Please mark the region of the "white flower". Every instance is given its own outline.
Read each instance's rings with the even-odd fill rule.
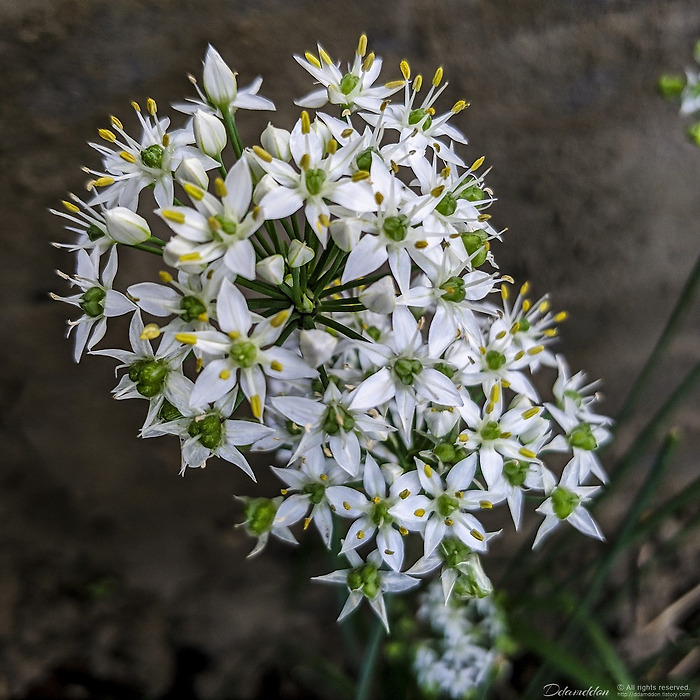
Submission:
[[[214,47],[209,44],[205,57],[203,68],[203,86],[209,101],[221,110],[226,110],[237,98],[237,82],[234,74]]]
[[[216,117],[202,110],[198,110],[195,114],[193,120],[193,128],[195,140],[200,150],[207,155],[213,158],[218,159],[227,142],[227,138],[225,128],[221,121]]]
[[[104,217],[108,233],[111,238],[117,242],[129,245],[135,245],[144,242],[152,235],[148,223],[144,218],[127,208],[123,207],[116,207],[111,209],[105,210]]]

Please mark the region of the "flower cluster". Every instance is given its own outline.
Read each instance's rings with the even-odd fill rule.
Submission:
[[[700,112],[700,69],[699,67],[686,68],[685,76],[674,74],[664,74],[659,78],[658,85],[660,93],[668,99],[680,98],[680,115],[696,117]],[[689,138],[695,145],[700,146],[700,121],[696,121],[687,128],[687,134]],[[695,45],[693,54],[696,64],[700,66],[700,39]]]
[[[102,167],[90,171],[88,202],[72,194],[60,214],[78,238],[63,246],[77,255],[77,273],[65,277],[77,293],[60,299],[79,308],[81,315],[73,321],[76,362],[86,352],[114,357],[123,371],[113,395],[148,402],[141,437],[176,435],[181,445],[181,471],[203,466],[212,455],[230,462],[255,479],[248,455],[272,451],[283,490],[275,498],[243,498],[246,531],[258,540],[253,552],[260,551],[271,535],[292,542],[312,524],[327,547],[338,547],[350,566],[319,578],[345,585],[350,595],[342,617],[365,598],[387,626],[383,593],[410,589],[425,575],[438,569],[446,600],[454,589],[480,591],[489,587],[478,561],[495,535],[485,524],[495,506],[507,506],[515,529],[521,526],[526,496],[538,498],[543,519],[534,544],[565,520],[588,536],[603,538],[585,505],[606,475],[594,451],[609,438],[609,420],[595,413],[596,389],[552,350],[564,314],[551,311],[549,297],[532,298],[529,287],[499,273],[491,244],[503,235],[491,225],[492,190],[487,186],[483,157],[466,162],[457,151],[467,142],[452,119],[468,105],[460,99],[442,113],[436,106],[447,86],[440,67],[427,84],[402,61],[396,79],[378,84],[381,64],[362,37],[346,71],[321,48],[295,60],[312,75],[319,87],[298,102],[304,109],[290,131],[268,124],[255,146],[243,148],[235,122],[240,109],[275,109],[259,94],[260,78],[243,90],[215,48],[208,49],[197,97],[175,107],[185,114],[183,127],[173,130],[152,99],[135,106],[141,137],[131,137],[118,117],[99,132]],[[116,290],[119,248],[131,248],[153,254],[162,266],[156,278]],[[130,314],[129,349],[96,349],[111,317]],[[556,375],[550,399],[542,398],[532,378],[542,368]],[[564,454],[560,477],[546,461],[549,453]],[[319,110],[330,103],[335,114]]]
[[[471,598],[466,600],[452,599],[446,604],[439,586],[432,582],[423,596],[417,617],[429,625],[433,635],[418,645],[414,659],[414,670],[421,687],[428,697],[445,697],[458,699],[479,697],[479,692],[508,669],[505,654],[513,643],[508,639],[504,613],[491,598]]]

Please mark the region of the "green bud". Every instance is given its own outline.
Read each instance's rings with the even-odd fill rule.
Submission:
[[[166,422],[177,420],[183,417],[180,411],[174,406],[165,398],[161,407],[158,415],[160,419]]]
[[[485,243],[488,235],[483,231],[476,231],[469,233],[462,233],[461,238],[466,250],[470,257],[473,269],[481,266],[486,260],[488,252]]]
[[[255,364],[258,352],[257,346],[252,342],[245,340],[240,340],[233,343],[229,351],[229,354],[232,360],[241,368],[249,368]]]
[[[480,434],[483,440],[488,441],[492,441],[497,439],[500,437],[501,433],[500,425],[494,421],[488,421],[481,429]]]
[[[455,464],[456,452],[455,447],[450,443],[441,443],[436,445],[433,451],[438,460],[445,464]]]
[[[359,76],[350,73],[346,73],[343,77],[340,82],[340,90],[343,95],[349,95],[355,88],[359,82]]]
[[[518,321],[518,327],[519,325],[518,331],[521,332],[525,332],[529,330],[531,326],[529,322],[526,318],[523,318]]]
[[[557,486],[551,494],[552,502],[554,511],[558,518],[563,520],[570,516],[580,502],[580,497],[569,490],[561,486]]]
[[[380,584],[381,582],[379,573],[376,566],[368,562],[355,569],[351,570],[347,576],[348,587],[353,591],[359,590],[368,598],[373,598],[381,591]]]
[[[486,194],[483,189],[478,186],[474,184],[469,186],[460,192],[458,196],[462,199],[465,199],[472,202],[479,201],[486,199]]]
[[[419,108],[411,111],[409,115],[408,121],[409,125],[416,125],[420,123],[424,119],[425,119],[422,124],[422,130],[427,130],[431,126],[432,122],[432,117],[425,109]]]
[[[360,153],[356,158],[356,164],[358,169],[369,172],[371,168],[372,162],[372,158],[373,148],[367,148]]]
[[[371,326],[366,329],[367,334],[376,342],[378,342],[381,335],[381,331],[375,326]]]
[[[95,241],[105,236],[105,231],[95,224],[90,224],[86,230],[86,233],[90,241]]]
[[[448,378],[452,379],[456,373],[456,369],[448,364],[444,362],[439,362],[434,365],[433,368],[443,374]]]
[[[278,507],[276,503],[271,499],[259,497],[247,501],[244,508],[244,515],[247,528],[250,532],[259,537],[271,529]]]
[[[403,215],[394,216],[388,217],[384,220],[382,228],[387,237],[394,241],[398,242],[403,241],[406,237],[408,225],[408,219]]]
[[[86,315],[92,318],[97,318],[103,315],[104,311],[104,300],[106,296],[106,291],[100,287],[92,287],[84,292],[79,303],[80,307]]]
[[[498,351],[494,350],[489,350],[485,356],[486,363],[489,369],[493,371],[499,370],[506,362],[506,358],[503,354]]]
[[[569,444],[573,447],[579,448],[590,451],[597,449],[598,445],[591,428],[590,424],[584,422],[572,430],[568,437]]]
[[[440,201],[436,207],[437,212],[444,216],[451,216],[455,212],[457,205],[457,201],[452,193],[447,193]]]
[[[420,373],[423,369],[419,360],[412,358],[401,358],[394,363],[394,372],[401,382],[406,386],[413,384],[414,376]]]
[[[675,74],[664,74],[659,77],[657,84],[657,88],[660,94],[666,99],[673,99],[680,96],[685,86],[686,82],[685,78],[681,75]]]
[[[450,516],[454,511],[459,509],[459,500],[455,497],[448,496],[445,492],[437,500],[437,510],[440,515],[444,517]]]
[[[143,359],[137,361],[130,366],[128,372],[129,378],[136,384],[136,388],[139,393],[145,397],[151,398],[161,393],[165,379],[169,371],[169,367],[162,360],[154,360]]]
[[[305,176],[306,189],[310,195],[318,195],[321,191],[324,182],[326,178],[326,173],[321,169],[311,169],[306,171]]]
[[[180,308],[182,312],[180,316],[183,320],[189,323],[199,320],[200,316],[206,315],[206,308],[202,301],[198,298],[193,296],[184,296],[180,303]]]
[[[203,417],[199,417],[191,422],[188,427],[188,434],[192,437],[198,437],[200,443],[205,447],[212,450],[219,446],[222,441],[224,431],[222,417],[217,413],[211,413]]]
[[[696,146],[700,146],[700,122],[696,122],[687,128],[686,132],[688,137]]]
[[[147,167],[155,169],[161,169],[163,164],[164,148],[158,144],[153,144],[140,152],[140,157],[143,164]]]
[[[525,483],[529,470],[530,466],[528,462],[516,460],[505,462],[503,469],[503,473],[510,484],[515,487],[520,487]]]
[[[484,571],[479,556],[475,553],[468,553],[463,562],[456,567],[460,573],[455,585],[454,592],[458,597],[463,599],[472,598],[483,598],[489,596],[493,591],[493,586],[490,580]]]
[[[440,289],[445,291],[445,293],[442,297],[443,300],[455,303],[460,303],[465,299],[466,293],[464,288],[465,284],[463,279],[457,276],[453,276],[440,286]]]

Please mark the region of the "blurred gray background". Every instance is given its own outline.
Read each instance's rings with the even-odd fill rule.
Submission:
[[[114,113],[136,134],[130,101],[155,97],[164,116],[168,104],[193,94],[185,73],[199,75],[207,43],[213,43],[246,86],[258,73],[265,78],[261,93],[276,102],[275,125],[289,127],[299,112],[291,101],[311,90],[311,79],[291,58],[321,43],[335,59],[351,60],[359,33],[367,32],[371,49],[384,58],[387,80],[397,75],[401,58],[429,77],[442,64],[448,83],[443,109],[463,97],[472,104],[453,121],[470,137],[467,159],[484,155],[493,169],[488,180],[499,200],[492,209],[494,226],[510,229],[496,252],[502,270],[520,282],[531,280],[535,295],[551,292],[555,308],[570,311],[560,346],[573,367],[604,379],[605,411],[614,415],[651,348],[700,250],[700,150],[687,143],[676,106],[659,99],[654,86],[661,72],[682,72],[700,35],[700,4],[695,0],[419,0],[336,2],[292,0],[0,0],[0,174],[2,341],[0,345],[1,462],[0,485],[0,697],[265,697],[266,672],[282,666],[291,648],[333,656],[338,634],[333,621],[339,609],[334,593],[314,584],[290,588],[292,576],[326,573],[328,564],[275,546],[253,561],[243,559],[253,544],[236,525],[242,513],[232,494],[271,493],[280,486],[258,466],[262,484],[256,489],[231,465],[215,462],[180,479],[177,441],[137,441],[145,403],[112,401],[113,362],[93,356],[74,366],[64,332],[71,308],[48,300],[48,292],[67,293],[54,268],[72,272],[72,258],[48,243],[67,239],[61,221],[47,212],[71,191],[81,193],[85,178],[79,166],[99,164],[87,143]],[[697,303],[642,405],[639,423],[697,360],[700,335]],[[676,483],[697,475],[700,418],[697,390],[675,422],[685,434]],[[250,113],[238,118],[245,142],[252,145],[271,115]],[[619,453],[631,433],[626,431],[608,457]]]

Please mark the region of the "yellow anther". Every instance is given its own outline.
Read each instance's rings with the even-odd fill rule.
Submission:
[[[529,281],[527,281],[521,286],[520,291],[521,296],[524,296],[529,293],[530,285]]]
[[[288,492],[288,489],[282,488],[284,489],[280,489],[280,494],[284,496],[286,496]]]
[[[381,499],[377,496],[376,496],[372,498],[372,503],[376,505],[376,504],[380,503]]]
[[[255,418],[259,419],[262,415],[262,405],[261,400],[259,395],[255,394],[250,399],[250,404],[251,410]]]
[[[330,225],[330,221],[329,217],[325,214],[321,213],[318,217],[318,221],[321,226],[321,227],[328,228]]]
[[[145,340],[149,340],[154,339],[159,337],[161,331],[158,325],[154,323],[148,323],[144,328],[140,335],[140,339]]]
[[[310,118],[308,113],[305,109],[301,113],[301,126],[302,134],[310,134]]]
[[[183,254],[179,256],[179,262],[196,262],[201,260],[201,254],[195,250],[194,252]]]
[[[202,370],[203,366],[203,362],[202,358],[197,358],[195,364],[196,372],[198,373]]]
[[[343,505],[343,508],[347,511],[351,510],[351,508],[350,504],[346,501],[344,501],[342,505]]]
[[[399,170],[399,167],[397,163],[393,160],[390,161],[390,166],[392,170],[395,174],[398,174]]]
[[[117,117],[112,115],[110,118],[110,120],[112,124],[115,128],[123,130],[123,126],[121,122]]]
[[[547,299],[539,304],[538,309],[542,314],[546,313],[550,310],[551,306],[550,302]]]
[[[326,152],[331,155],[335,154],[337,150],[338,146],[338,142],[335,139],[331,138],[328,142],[326,146]]]
[[[375,55],[374,52],[370,52],[365,58],[362,63],[361,67],[363,72],[369,71],[373,64],[375,59]]]
[[[504,284],[502,284],[500,288],[502,298],[505,302],[509,297],[509,292],[508,287]]]
[[[274,371],[280,372],[283,370],[283,366],[279,361],[275,360],[273,360],[270,365],[270,368]]]
[[[131,163],[136,163],[136,157],[131,153],[127,151],[122,150],[119,154],[120,157],[125,161]]]
[[[524,351],[520,350],[515,355],[513,359],[516,361],[518,361],[524,357]]]
[[[114,178],[107,176],[97,178],[94,182],[94,186],[99,187],[103,187],[111,185],[115,182]]]
[[[520,322],[515,321],[511,327],[510,332],[513,335],[517,334],[520,330],[521,326]]]
[[[557,324],[558,323],[562,322],[568,319],[568,312],[564,311],[563,311],[558,313],[554,316],[554,320]]]
[[[414,79],[413,84],[413,88],[415,92],[419,92],[422,86],[423,79],[421,74],[418,74]]]
[[[201,312],[203,313],[198,314],[197,319],[198,321],[202,322],[206,322],[210,319],[209,318],[208,314],[205,312]]]
[[[189,333],[175,333],[175,339],[179,342],[189,345],[195,345],[197,342],[197,338],[195,334]]]
[[[510,382],[505,379],[501,379],[500,382],[502,387],[504,388],[508,388],[511,386]]]
[[[360,540],[364,539],[365,535],[364,531],[360,530],[359,530],[356,535],[357,539]]]
[[[455,493],[455,497],[459,499],[462,499],[463,497],[463,492],[461,491],[456,491]]]
[[[403,536],[407,536],[409,531],[404,527],[400,525],[399,530],[400,534]]]
[[[496,339],[500,339],[499,340],[503,338],[507,335],[507,331],[503,330],[504,331],[500,331],[496,336]]]
[[[486,406],[485,408],[485,412],[488,416],[489,415],[494,411],[495,407],[494,403],[493,402],[489,402]]]
[[[79,213],[80,211],[79,207],[74,204],[71,202],[64,200],[62,200],[62,204],[69,212],[74,213]]]
[[[426,511],[424,510],[426,509],[419,508],[414,511],[414,515],[419,518],[425,517],[424,516]]]
[[[481,542],[483,542],[485,538],[484,537],[482,533],[475,529],[472,529],[470,532],[471,536],[475,539]]]
[[[327,481],[328,479],[328,475],[324,473],[322,473],[319,478],[320,478],[321,481]]]
[[[455,114],[460,112],[464,110],[468,105],[468,103],[464,100],[458,100],[453,106],[451,110]]]
[[[272,162],[273,158],[271,154],[267,151],[261,147],[253,144],[252,148],[253,152],[262,160],[268,163]]]
[[[148,97],[147,102],[147,109],[149,113],[151,116],[155,116],[157,112],[157,105],[154,99]]]
[[[377,192],[374,196],[375,201],[377,205],[381,205],[384,201],[384,197],[381,193]]]
[[[201,201],[204,197],[204,191],[197,186],[191,183],[184,183],[183,188],[190,198],[197,201]]]
[[[524,299],[522,302],[522,308],[524,312],[528,312],[529,311],[531,307],[531,303],[528,299]]]
[[[270,325],[276,328],[285,323],[290,314],[289,310],[283,310],[274,315],[270,320]]]
[[[185,215],[183,212],[166,209],[161,211],[162,217],[167,220],[179,224],[185,224]]]
[[[410,67],[407,61],[403,60],[400,63],[400,69],[404,79],[406,81],[410,79]]]
[[[481,214],[477,217],[477,218],[479,222],[484,222],[489,220],[493,217],[489,214],[485,213]]]
[[[319,55],[322,61],[326,63],[328,65],[332,65],[332,62],[333,63],[331,58],[328,54],[323,48],[319,47]]]
[[[356,51],[357,55],[364,57],[366,53],[367,45],[367,36],[364,34],[362,34],[359,39],[358,44]]]
[[[345,139],[349,138],[354,133],[354,129],[352,128],[345,128],[341,133],[341,137]]]
[[[321,67],[321,64],[317,57],[311,53],[307,51],[306,53],[305,51],[305,57],[308,62],[318,69],[322,68]]]
[[[162,144],[164,147],[168,147],[170,143],[170,136],[168,133],[164,133],[161,140]]]
[[[523,419],[527,420],[535,416],[539,413],[539,407],[534,406],[524,411],[523,411],[521,415]]]
[[[529,459],[535,459],[536,457],[536,453],[524,447],[523,447],[519,449],[519,454]]]
[[[160,279],[163,283],[167,284],[173,281],[173,275],[168,272],[164,270],[160,270],[158,274]]]
[[[208,216],[207,222],[211,230],[215,232],[221,230],[222,226],[221,222],[214,216]]]
[[[505,431],[507,432],[501,432],[499,437],[502,439],[507,439],[511,437],[513,433]]]
[[[304,519],[303,530],[307,530],[311,522],[311,518],[307,517]]]
[[[496,403],[500,397],[500,385],[497,383],[492,386],[490,393],[490,399],[492,403]]]
[[[241,335],[240,331],[238,331],[232,330],[227,333],[228,337],[229,337],[234,340],[240,339]]]
[[[308,153],[304,153],[301,158],[299,162],[299,164],[300,168],[304,171],[308,170],[310,163],[310,156]]]
[[[479,350],[480,354],[485,355],[486,355],[487,352],[485,347],[483,346],[479,346]]]
[[[403,500],[407,498],[410,494],[410,492],[408,489],[404,489],[403,491],[399,493],[399,497]]]
[[[462,443],[468,442],[469,438],[469,436],[468,435],[463,433],[458,436],[458,440],[461,444]]]
[[[141,108],[137,101],[132,101],[131,104],[132,107],[135,111],[140,112],[141,112]]]
[[[437,113],[436,112],[435,108],[431,107],[429,107],[425,109],[425,112],[430,115],[433,116]]]
[[[445,185],[441,185],[434,188],[430,191],[430,195],[435,198],[440,197],[443,193],[445,189]]]
[[[388,89],[394,89],[400,87],[405,84],[405,80],[396,80],[385,83],[385,87]],[[389,102],[385,102],[381,104],[385,109]],[[384,111],[383,110],[380,106],[380,111]]]
[[[256,220],[260,217],[262,213],[262,209],[259,205],[255,205],[252,211],[253,219]]]
[[[230,370],[226,369],[223,369],[219,374],[219,378],[223,380],[226,380],[230,378],[231,374]]]
[[[474,161],[470,168],[470,170],[477,170],[483,163],[486,157],[482,156],[481,157]]]
[[[218,176],[214,181],[214,188],[217,195],[222,198],[227,195],[227,189],[225,183],[223,179]]]
[[[427,478],[431,478],[433,474],[433,471],[430,465],[426,464],[424,466],[424,473]]]
[[[436,69],[436,70],[432,79],[432,85],[435,87],[439,86],[439,85],[443,78],[443,70],[442,66],[441,66]]]
[[[545,349],[543,345],[537,345],[527,350],[527,353],[532,356],[533,356],[540,353],[541,352]]]
[[[421,241],[416,241],[413,246],[417,249],[423,249],[427,247],[428,246],[428,242],[424,240],[419,240]]]
[[[107,129],[98,129],[98,133],[101,138],[107,141],[112,143],[116,141],[116,135],[111,131]]]
[[[385,549],[384,552],[385,554],[390,556],[394,554],[395,553],[394,551],[389,549]]]
[[[542,332],[544,336],[550,338],[555,337],[558,335],[558,331],[555,329],[546,329]]]
[[[445,525],[449,527],[453,526],[454,524],[454,522],[452,518],[446,517],[444,521]]]
[[[351,178],[353,182],[357,182],[362,181],[368,179],[370,175],[369,171],[363,170],[359,170],[352,174],[352,178]]]

